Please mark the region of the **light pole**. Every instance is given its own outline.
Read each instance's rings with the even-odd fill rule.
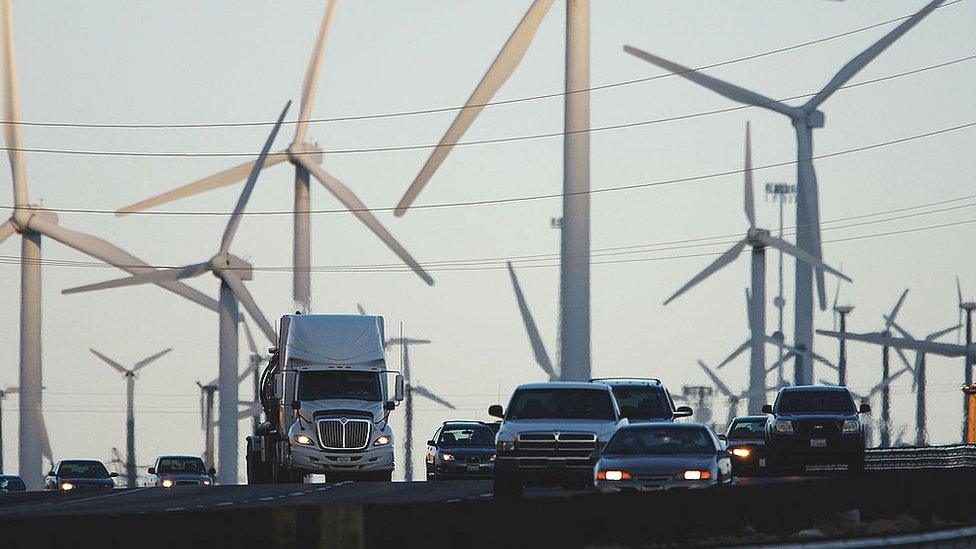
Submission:
[[[839,343],[838,380],[839,386],[847,386],[847,366],[846,339],[840,338]],[[834,309],[839,317],[840,333],[846,333],[846,317],[853,311],[854,307],[849,304],[844,306],[835,306]]]
[[[779,238],[783,240],[784,232],[784,204],[792,203],[796,192],[796,185],[789,184],[782,182],[772,182],[765,185],[767,200],[772,200],[779,203]],[[786,303],[784,296],[784,275],[783,271],[784,259],[783,251],[778,251],[778,293],[773,305],[777,308],[778,316],[778,333],[783,334],[784,308]],[[784,349],[783,345],[779,343],[779,366],[777,370],[777,387],[784,387],[783,365]]]

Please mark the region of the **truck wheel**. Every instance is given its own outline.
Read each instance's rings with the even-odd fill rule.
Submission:
[[[523,496],[524,486],[516,482],[514,482],[496,478],[493,481],[493,497],[496,499],[518,499]]]

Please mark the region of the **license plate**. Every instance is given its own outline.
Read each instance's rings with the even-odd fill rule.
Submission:
[[[472,472],[476,472],[479,470],[479,466],[477,465],[467,465],[467,471]]]
[[[346,464],[351,463],[351,458],[347,457],[338,457],[336,462]]]
[[[759,458],[758,463],[759,467],[765,467],[766,465],[766,459],[764,458]]]
[[[827,439],[817,438],[819,439],[810,439],[810,446],[813,448],[823,448],[827,447]]]

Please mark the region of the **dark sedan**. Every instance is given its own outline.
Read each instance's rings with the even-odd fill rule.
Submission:
[[[594,469],[594,488],[603,493],[656,491],[678,489],[704,489],[728,485],[732,478],[729,454],[711,430],[701,424],[668,422],[633,425],[618,429],[602,452]]]
[[[26,491],[26,486],[22,479],[18,476],[12,475],[0,475],[0,493],[21,492]]]
[[[489,426],[481,422],[445,422],[431,440],[427,442],[426,470],[428,479],[435,480],[453,478],[491,478],[495,459],[495,434]]]
[[[736,417],[729,426],[725,438],[729,452],[732,457],[732,468],[735,476],[751,476],[766,473],[767,463],[765,444],[765,431],[767,416],[761,415]]]
[[[207,469],[202,459],[196,456],[189,456],[171,455],[158,457],[153,467],[148,468],[150,479],[149,485],[157,487],[168,488],[187,485],[198,486],[198,485],[211,486],[214,482],[213,476],[216,472],[213,468]]]
[[[48,491],[59,491],[64,492],[76,490],[95,489],[115,489],[114,477],[118,477],[117,473],[109,473],[102,462],[91,460],[63,460],[56,463],[45,479],[44,489]]]

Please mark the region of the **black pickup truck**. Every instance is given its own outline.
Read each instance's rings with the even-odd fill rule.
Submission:
[[[768,467],[772,470],[801,472],[805,471],[807,465],[824,465],[845,464],[849,473],[856,474],[864,471],[865,440],[864,427],[858,414],[870,412],[870,406],[864,403],[857,407],[851,393],[844,387],[820,386],[796,386],[780,389],[774,405],[764,404],[762,412],[772,415],[766,426],[765,436]]]

